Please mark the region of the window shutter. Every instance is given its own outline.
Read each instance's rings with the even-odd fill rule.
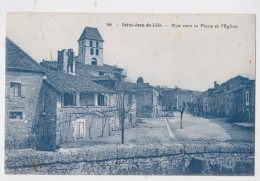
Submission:
[[[26,85],[25,84],[21,84],[21,97],[24,98],[26,97]]]
[[[10,98],[10,84],[8,83],[9,84],[5,84],[5,96],[6,98]]]

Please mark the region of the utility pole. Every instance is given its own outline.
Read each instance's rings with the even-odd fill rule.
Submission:
[[[180,110],[181,108],[181,116],[180,125],[180,129],[183,129],[182,118],[183,118],[183,114],[185,110],[185,105],[186,107],[185,102],[183,102],[183,106],[181,106]]]
[[[51,60],[51,62],[52,60],[53,62],[52,55],[51,49],[50,51]]]
[[[178,103],[179,103],[178,96],[178,89],[176,85],[176,96],[177,104],[176,108],[177,106],[177,112],[179,108]]]

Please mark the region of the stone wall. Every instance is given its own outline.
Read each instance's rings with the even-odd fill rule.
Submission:
[[[96,47],[96,40],[90,40],[86,39],[78,42],[79,53],[77,58],[76,61],[86,64],[91,64],[91,60],[92,58],[96,58],[97,60],[97,65],[102,66],[103,64],[103,42],[99,41],[99,47]],[[93,48],[93,54],[92,56],[90,52],[91,48]],[[96,55],[96,49],[100,50],[98,55]],[[92,46],[90,46],[90,41],[92,41]]]
[[[57,106],[57,100],[59,99],[60,95],[48,84],[44,81],[43,82],[40,93],[38,99],[38,103],[36,109],[34,121],[33,130],[32,130],[37,139],[36,143],[35,144],[37,149],[42,150],[51,150],[55,149],[56,141],[56,127],[57,127],[56,123],[57,113],[56,114]]]
[[[142,118],[151,118],[153,115],[153,90],[151,89],[140,89],[138,94],[136,96],[136,106],[137,104],[136,111],[137,117]]]
[[[6,83],[5,112],[5,142],[6,148],[22,148],[31,147],[34,143],[34,138],[31,131],[36,109],[38,103],[38,99],[43,79],[43,75],[38,73],[22,72],[6,71]],[[22,84],[22,92],[20,97],[10,97],[10,82],[14,82]],[[11,121],[9,118],[9,111],[18,111],[23,113],[23,119],[20,121]]]
[[[85,140],[89,140],[93,138],[109,136],[112,134],[112,131],[118,130],[122,129],[120,123],[117,110],[113,107],[64,107],[57,110],[57,120],[56,141],[57,145],[61,146],[61,144]],[[129,115],[125,121],[125,129],[130,128],[136,124],[136,119],[134,114],[130,120]],[[83,133],[81,138],[77,137],[77,124],[82,124],[83,128]]]
[[[57,152],[39,152],[32,150],[14,150],[6,152],[5,165],[5,172],[8,174],[75,174],[120,175],[124,174],[129,175],[254,175],[254,145],[247,143],[226,143],[204,144],[189,144],[185,145],[176,143],[177,144],[151,145],[101,145],[81,148],[67,149],[61,149]]]

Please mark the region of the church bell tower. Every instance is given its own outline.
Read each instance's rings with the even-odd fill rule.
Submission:
[[[89,65],[94,65],[103,66],[103,43],[104,41],[101,36],[97,28],[85,27],[85,28],[78,41],[78,56],[76,59],[77,62],[83,63]]]

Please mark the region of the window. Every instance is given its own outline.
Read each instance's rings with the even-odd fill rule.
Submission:
[[[63,104],[63,106],[75,106],[76,104],[75,98],[75,94],[64,93],[63,96],[63,101],[64,99]]]
[[[96,55],[99,55],[99,51],[100,50],[96,49]]]
[[[100,94],[98,96],[98,106],[105,106],[105,99],[104,95]]]
[[[247,90],[246,95],[246,106],[249,106],[249,92]]]
[[[76,122],[76,137],[77,139],[85,137],[84,136],[84,122]]]
[[[94,53],[94,51],[92,47],[90,50],[90,54],[93,55]]]
[[[98,49],[99,45],[99,42],[96,42],[96,46]]]
[[[94,98],[94,94],[92,93],[80,93],[80,105],[83,106],[94,106],[95,102],[94,104],[95,101]]]
[[[104,72],[99,72],[99,75],[104,75]]]
[[[91,65],[97,65],[97,61],[96,58],[92,58]]]
[[[9,120],[12,121],[21,121],[23,118],[23,112],[19,112],[21,111],[17,112],[9,112]]]
[[[90,42],[90,47],[94,46],[93,45],[93,42],[91,40]]]
[[[10,97],[21,97],[21,84],[20,83],[10,82]]]

